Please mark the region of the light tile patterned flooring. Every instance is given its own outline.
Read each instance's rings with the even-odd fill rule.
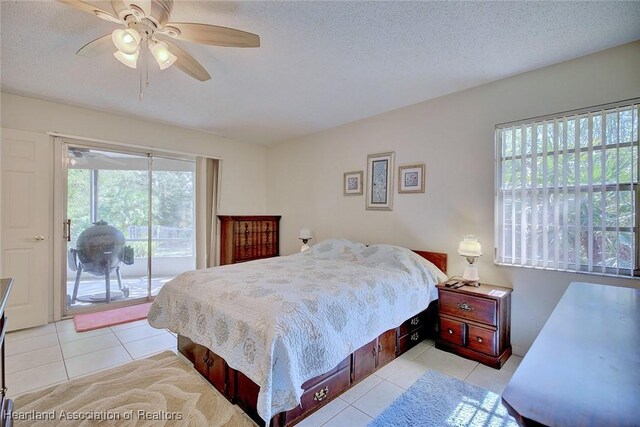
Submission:
[[[7,380],[9,395],[13,397],[23,393],[63,382],[73,378],[106,369],[167,350],[176,351],[176,337],[170,332],[153,328],[144,320],[82,333],[75,332],[72,320],[66,320],[57,323],[7,334],[6,357]],[[425,340],[403,355],[385,366],[300,423],[299,427],[326,426],[365,426],[408,388],[429,369],[448,375],[500,394],[523,358],[513,355],[500,371],[434,348],[433,341]]]
[[[145,320],[79,333],[74,330],[73,320],[66,320],[34,328],[8,333],[6,337],[6,378],[9,396],[13,397],[26,392],[43,388],[66,381],[70,379],[117,366],[167,350],[176,351],[177,341],[176,336],[164,329],[155,329]]]

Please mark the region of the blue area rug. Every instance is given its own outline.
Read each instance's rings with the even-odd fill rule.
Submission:
[[[517,427],[517,423],[507,412],[506,408],[502,405],[500,396],[489,391],[436,372],[429,370],[415,383],[368,425],[369,427],[458,426],[499,427]]]

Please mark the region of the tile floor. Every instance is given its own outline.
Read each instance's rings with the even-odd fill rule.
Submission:
[[[82,333],[75,332],[72,321],[67,320],[32,329],[9,333],[7,339],[6,369],[9,394],[13,397],[26,392],[46,387],[80,376],[119,365],[169,349],[176,352],[176,337],[170,332],[153,328],[144,320]],[[437,371],[500,394],[523,358],[513,355],[500,371],[434,348],[433,341],[425,340],[403,355],[382,368],[300,423],[299,427],[324,426],[365,426],[398,397],[429,369]]]
[[[79,333],[75,331],[72,320],[66,320],[39,327],[8,333],[6,337],[6,381],[10,397],[15,397],[20,394],[49,386],[77,377],[123,364],[167,350],[176,351],[177,343],[176,336],[164,329],[155,329],[145,320]]]

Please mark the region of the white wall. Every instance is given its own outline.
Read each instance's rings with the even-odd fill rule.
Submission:
[[[299,250],[298,229],[305,224],[315,232],[314,242],[331,237],[344,237],[369,243],[390,243],[418,249],[449,253],[449,274],[461,274],[465,261],[455,252],[463,234],[478,234],[486,255],[481,257],[479,267],[482,281],[514,288],[512,304],[512,344],[517,355],[526,352],[570,281],[587,281],[640,287],[640,281],[495,266],[493,262],[494,126],[498,123],[596,105],[640,96],[640,41],[598,53],[352,123],[270,147],[267,153],[267,211],[282,213],[281,250],[284,255]],[[366,169],[366,154],[395,150],[396,166],[409,163],[426,162],[426,194],[399,194],[395,190],[393,212],[365,211],[365,196],[342,196],[343,172]]]
[[[1,93],[1,127],[40,132],[54,131],[65,134],[182,152],[192,154],[222,158],[220,200],[219,213],[224,214],[260,214],[265,212],[265,198],[266,150],[264,146],[238,142],[207,133],[94,110],[10,94]],[[143,101],[140,108],[144,108]]]

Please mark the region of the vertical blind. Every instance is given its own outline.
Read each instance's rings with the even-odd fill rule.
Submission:
[[[638,219],[640,204],[638,146],[639,98],[629,101],[496,126],[495,261],[500,264],[628,276],[640,274],[638,249],[640,238]]]

